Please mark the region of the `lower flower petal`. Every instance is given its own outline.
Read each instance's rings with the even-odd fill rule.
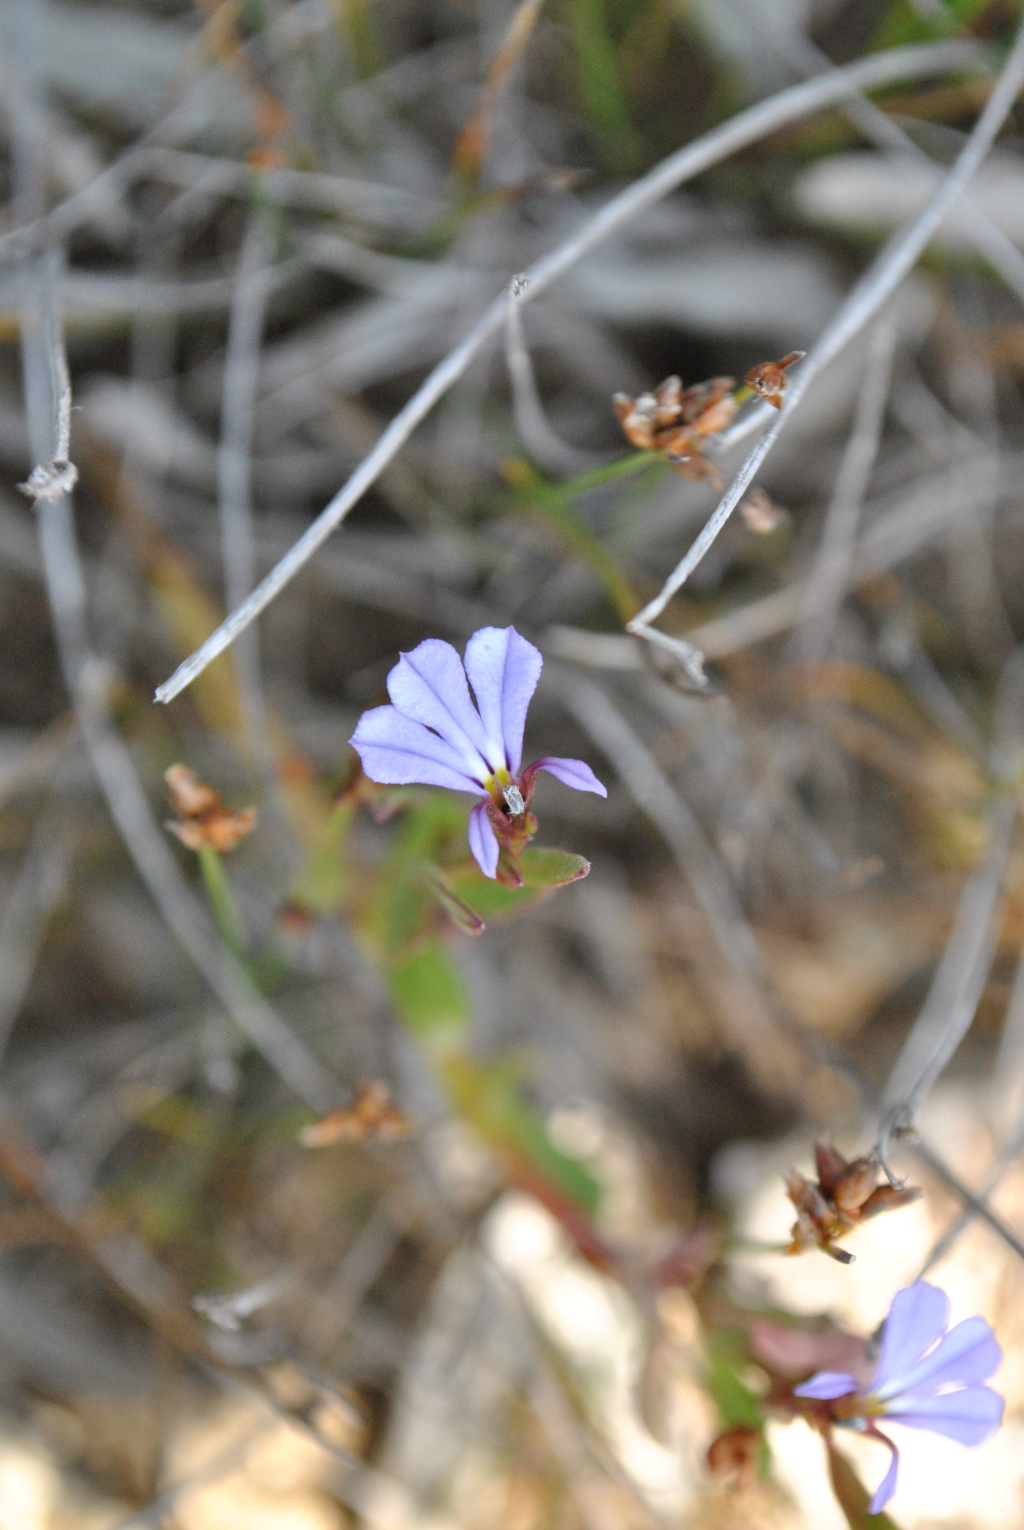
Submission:
[[[404,716],[394,706],[383,706],[364,712],[350,741],[360,755],[366,775],[376,783],[394,785],[420,784],[438,786],[478,794],[483,784],[467,774],[464,761],[456,750],[422,724]]]
[[[968,1386],[960,1390],[929,1398],[896,1399],[886,1410],[886,1416],[894,1422],[910,1427],[927,1430],[953,1439],[967,1446],[977,1446],[997,1430],[1003,1419],[1004,1399],[991,1388],[984,1386]]]
[[[878,1515],[894,1494],[897,1482],[899,1459],[899,1453],[896,1446],[883,1434],[875,1430],[871,1436],[887,1446],[892,1455],[892,1460],[884,1478],[869,1503],[868,1514]]]
[[[499,854],[499,845],[487,813],[487,802],[480,802],[472,809],[469,820],[468,833],[470,848],[474,858],[484,875],[491,879],[495,877]]]
[[[804,1383],[794,1388],[794,1395],[815,1400],[833,1400],[857,1391],[857,1382],[853,1376],[845,1373],[819,1372]]]
[[[607,790],[594,774],[589,765],[582,761],[568,758],[543,757],[532,764],[528,769],[532,772],[543,770],[573,789],[595,793],[603,797],[607,797]]]

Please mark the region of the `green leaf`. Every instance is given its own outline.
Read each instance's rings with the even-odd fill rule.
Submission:
[[[427,933],[434,899],[424,874],[429,865],[445,858],[457,844],[461,853],[465,845],[466,811],[460,800],[448,792],[421,793],[407,808],[376,883],[367,912],[367,931],[378,950],[387,958],[402,960],[417,940]]]
[[[871,1497],[847,1459],[837,1451],[830,1440],[826,1442],[831,1480],[837,1500],[851,1530],[898,1530],[886,1513],[870,1514],[868,1508]]]
[[[444,1075],[450,1091],[462,1112],[486,1141],[523,1158],[550,1184],[589,1215],[596,1211],[601,1191],[595,1180],[578,1162],[561,1153],[550,1140],[544,1124],[523,1096],[522,1068],[517,1058],[504,1058],[482,1062],[459,1056],[446,1060]]]
[[[618,173],[629,173],[636,169],[641,147],[639,138],[630,121],[618,69],[615,45],[609,30],[605,0],[568,0],[568,17],[575,44],[580,95],[584,109],[610,169]]]
[[[746,1332],[738,1328],[718,1328],[708,1330],[706,1345],[708,1365],[707,1386],[717,1407],[725,1430],[741,1426],[763,1429],[765,1421],[761,1401],[742,1378],[741,1373],[749,1363]]]
[[[486,927],[484,920],[448,886],[447,881],[437,868],[428,868],[426,872],[427,884],[432,894],[456,928],[463,933],[475,937],[483,933]]]
[[[444,1052],[465,1038],[471,1023],[470,1001],[462,977],[440,939],[428,942],[412,954],[399,959],[390,967],[387,976],[388,988],[404,1027],[416,1040]]]
[[[552,888],[567,885],[585,877],[590,872],[590,863],[580,856],[567,852],[539,847],[527,847],[521,854],[520,861],[527,888]]]
[[[336,803],[332,809],[320,842],[313,851],[306,867],[292,886],[291,897],[296,904],[319,913],[329,913],[339,909],[350,885],[351,873],[348,839],[354,816],[354,804],[351,799]]]
[[[584,858],[567,852],[539,847],[527,847],[520,856],[525,885],[518,889],[510,888],[494,879],[486,878],[473,860],[468,859],[457,865],[444,868],[444,885],[474,914],[487,923],[516,914],[546,898],[559,887],[581,879],[589,873],[590,865]]]

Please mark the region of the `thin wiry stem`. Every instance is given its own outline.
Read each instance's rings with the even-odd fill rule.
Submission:
[[[242,247],[235,296],[232,305],[224,365],[221,430],[217,464],[218,498],[226,608],[230,610],[249,594],[256,580],[255,534],[252,504],[252,463],[261,345],[268,302],[276,281],[272,260],[275,224],[264,208],[253,208]],[[246,632],[234,649],[234,664],[246,744],[262,778],[276,839],[287,853],[288,844],[274,758],[271,723],[262,676],[258,633],[255,627]]]
[[[1024,1244],[986,1204],[984,1197],[978,1197],[968,1189],[934,1149],[926,1141],[920,1140],[910,1144],[910,1150],[942,1178],[945,1182],[962,1200],[969,1211],[992,1228],[1014,1253],[1024,1260]]]
[[[990,811],[991,843],[984,861],[963,887],[953,927],[924,1003],[890,1075],[882,1098],[878,1156],[885,1167],[891,1137],[913,1129],[923,1102],[953,1056],[973,1019],[992,966],[998,934],[998,911],[1017,813],[1016,794],[1007,790]],[[992,769],[997,779],[1005,771],[1014,744],[1019,751],[1021,734],[1020,714],[1024,683],[1024,659],[1017,653],[1004,669],[997,719],[998,739],[992,753]]]
[[[801,1078],[806,1070],[796,1045],[784,1034],[763,994],[764,974],[760,951],[733,888],[693,813],[665,776],[652,755],[604,690],[593,682],[550,665],[546,669],[547,682],[556,685],[564,703],[614,767],[635,802],[661,833],[711,930],[736,990],[727,1009],[732,1041],[754,1076],[776,1092],[792,1092],[794,1077]]]
[[[944,471],[920,478],[907,499],[875,520],[857,541],[849,567],[850,578],[855,581],[899,564],[948,527],[952,517],[969,515],[977,504],[986,503],[988,487],[979,481],[994,454],[974,451]],[[777,635],[800,623],[812,609],[809,582],[800,578],[773,593],[750,602],[690,630],[689,637],[695,653],[709,659],[721,658]],[[633,670],[644,668],[643,650],[635,638],[554,625],[542,635],[542,646],[553,655],[598,668]],[[1024,458],[1008,456],[1001,461],[1008,484],[1014,482],[1024,468]],[[831,579],[831,563],[821,569]]]
[[[69,496],[64,492],[38,500],[39,537],[48,594],[62,668],[88,754],[121,836],[169,928],[247,1038],[300,1097],[321,1109],[337,1101],[340,1093],[327,1071],[256,990],[237,961],[216,942],[152,814],[128,748],[113,726],[105,697],[110,677],[105,666],[91,651],[88,634],[85,585]],[[62,401],[68,392],[60,384],[66,373],[62,336],[52,307],[56,283],[51,260],[46,280],[41,280],[36,303],[23,312],[22,333],[30,432],[34,453],[42,460],[56,435],[49,370]]]
[[[531,301],[616,230],[631,221],[681,184],[787,123],[827,107],[857,91],[913,77],[978,66],[982,53],[970,44],[952,43],[873,54],[824,78],[799,84],[745,111],[674,154],[606,204],[589,223],[524,273],[529,281],[521,301]],[[328,538],[405,443],[420,422],[506,322],[507,298],[502,290],[461,343],[429,375],[422,386],[390,423],[373,449],[304,534],[244,602],[232,612],[211,637],[157,689],[156,699],[166,703],[174,698],[267,607]]]
[[[889,241],[856,285],[808,355],[788,388],[783,407],[773,424],[751,452],[694,543],[670,575],[659,594],[628,624],[628,631],[653,641],[652,624],[707,554],[790,419],[813,380],[871,320],[916,263],[942,221],[988,153],[1024,83],[1024,27],[1022,23],[998,81],[957,160],[922,213]],[[689,668],[692,664],[691,644],[680,645],[679,658]],[[674,642],[662,635],[658,640],[664,647]]]
[[[995,269],[1012,292],[1024,303],[1024,255],[996,223],[973,203],[968,193],[960,197],[960,208],[964,216],[965,231],[976,251]],[[909,133],[866,96],[859,95],[843,105],[842,110],[847,119],[866,139],[877,147],[934,166],[934,161]],[[781,19],[771,30],[772,40],[781,41],[783,54],[799,75],[808,78],[834,67],[831,60],[796,25]]]
[[[1024,1117],[1024,951],[1017,966],[1008,1004],[998,1051],[992,1071],[992,1114],[997,1130],[1007,1131],[1007,1122],[1015,1122]]]
[[[0,920],[0,1059],[6,1052],[8,1041],[29,985],[53,911],[65,891],[81,826],[74,814],[70,815],[60,792],[60,772],[52,796],[40,816],[28,850],[6,900]]]
[[[805,589],[804,612],[799,644],[801,656],[807,660],[823,658],[849,579],[863,503],[879,448],[889,388],[897,331],[891,317],[882,316],[875,325],[852,429],[829,504],[816,561]]]
[[[505,333],[506,362],[512,387],[513,411],[517,429],[526,448],[541,465],[549,471],[571,475],[582,472],[594,464],[591,456],[570,446],[552,430],[541,403],[523,329],[520,306],[529,282],[522,276],[514,276],[508,288]]]
[[[923,1279],[946,1255],[978,1214],[973,1205],[966,1205],[935,1242],[916,1278]],[[1003,1147],[977,1198],[980,1204],[986,1205],[1009,1169],[1024,1148],[1024,1122],[1019,1122],[1017,1129]]]

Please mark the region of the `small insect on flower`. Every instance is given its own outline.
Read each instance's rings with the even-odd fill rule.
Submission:
[[[876,1158],[864,1157],[848,1161],[822,1138],[815,1144],[815,1159],[818,1182],[810,1182],[793,1169],[786,1176],[786,1192],[799,1214],[791,1230],[791,1243],[786,1253],[799,1254],[816,1247],[842,1263],[853,1263],[853,1255],[835,1246],[835,1240],[882,1212],[897,1209],[918,1199],[921,1193],[917,1188],[896,1188],[888,1184],[877,1185],[879,1167]]]
[[[464,663],[450,643],[429,638],[401,658],[388,676],[387,687],[392,703],[363,713],[351,741],[370,780],[385,785],[423,784],[483,795],[470,814],[468,835],[471,852],[484,874],[513,886],[523,885],[516,855],[536,831],[536,820],[530,810],[538,773],[545,770],[573,789],[608,795],[585,761],[544,756],[520,771],[526,713],[544,662],[539,651],[512,628],[485,627],[476,632],[467,643]]]
[[[303,1129],[299,1136],[300,1143],[307,1147],[322,1147],[344,1142],[360,1144],[370,1141],[392,1142],[408,1137],[412,1129],[410,1122],[393,1102],[389,1086],[383,1080],[369,1080],[359,1085],[351,1105],[333,1110],[316,1122]]]
[[[802,351],[793,351],[777,362],[765,362],[754,367],[746,374],[745,381],[748,387],[779,411],[783,406],[783,396],[789,383],[785,373],[790,366],[804,357],[806,353]]]
[[[165,771],[164,778],[171,806],[178,818],[167,821],[165,826],[189,848],[196,851],[208,847],[222,853],[230,851],[255,827],[257,816],[255,808],[249,807],[236,811],[228,809],[213,788],[201,780],[184,764],[174,764]]]
[[[702,455],[709,439],[730,424],[738,406],[732,392],[736,381],[730,377],[716,377],[684,389],[678,376],[673,375],[665,379],[655,390],[634,399],[623,393],[614,394],[614,407],[626,438],[639,449],[664,451],[669,461],[684,476],[699,481],[708,480],[721,485],[719,471]]]
[[[891,1465],[870,1503],[868,1513],[879,1513],[895,1492],[899,1457],[895,1444],[876,1426],[879,1419],[940,1434],[967,1446],[979,1446],[997,1430],[1003,1418],[1004,1398],[983,1384],[1002,1364],[1002,1352],[988,1323],[978,1315],[949,1328],[950,1304],[945,1292],[920,1280],[894,1297],[884,1327],[879,1362],[870,1390],[861,1390],[852,1374],[822,1371],[794,1389],[794,1396],[810,1401],[809,1417],[827,1435],[833,1427],[854,1429],[883,1443],[892,1453]]]

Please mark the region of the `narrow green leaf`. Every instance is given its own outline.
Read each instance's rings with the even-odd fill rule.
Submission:
[[[471,1023],[470,1001],[462,977],[441,940],[432,940],[410,955],[399,959],[390,968],[387,977],[389,991],[404,1027],[417,1040],[431,1047],[446,1050],[465,1038]]]
[[[426,875],[427,884],[432,894],[456,928],[463,933],[474,937],[482,934],[486,927],[484,920],[449,887],[446,880],[436,868],[428,868]]]
[[[721,1417],[723,1428],[727,1430],[739,1426],[763,1429],[765,1420],[761,1401],[742,1378],[741,1373],[749,1363],[746,1333],[738,1328],[713,1328],[708,1331],[706,1344],[707,1354],[707,1386]]]
[[[485,1140],[527,1160],[540,1176],[589,1215],[593,1215],[600,1198],[600,1187],[582,1165],[560,1152],[551,1141],[543,1123],[524,1097],[520,1062],[509,1057],[483,1062],[459,1056],[447,1059],[443,1073],[450,1090],[462,1112]]]
[[[321,913],[335,912],[339,909],[350,885],[351,873],[348,839],[355,812],[352,800],[344,800],[334,805],[319,843],[311,854],[307,865],[292,886],[291,899],[302,907]]]
[[[604,0],[568,0],[569,22],[575,43],[581,101],[610,169],[618,173],[628,173],[636,168],[640,149],[639,138],[629,118],[619,73],[614,42],[610,34]]]

